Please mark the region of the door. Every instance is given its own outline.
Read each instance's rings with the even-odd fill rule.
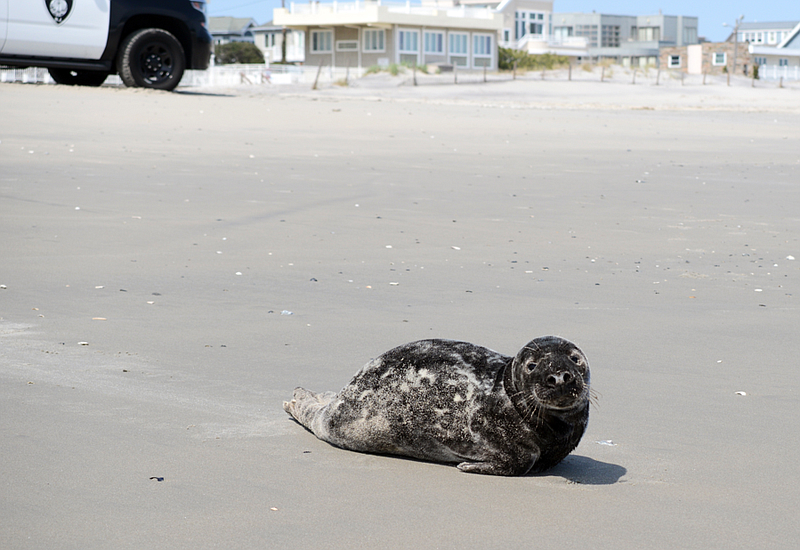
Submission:
[[[0,0],[0,6],[7,4],[7,25],[5,43],[2,49],[3,54],[48,57],[88,59],[96,60],[100,58],[106,46],[108,35],[110,11],[110,0]]]
[[[687,46],[687,70],[688,74],[697,75],[702,74],[702,45],[698,44],[699,45],[691,45]]]

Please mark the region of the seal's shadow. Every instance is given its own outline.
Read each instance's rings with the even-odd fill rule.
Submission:
[[[554,467],[542,473],[529,475],[540,477],[551,476],[560,476],[571,482],[588,485],[610,485],[618,482],[627,472],[626,468],[618,465],[599,461],[591,458],[577,455],[569,455],[560,463]]]

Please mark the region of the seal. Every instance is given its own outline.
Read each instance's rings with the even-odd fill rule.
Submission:
[[[424,340],[401,345],[368,362],[340,392],[315,393],[300,387],[295,389],[291,400],[283,404],[285,411],[320,439],[341,448],[362,452],[405,456],[428,461],[457,464],[457,468],[464,472],[510,476],[543,471],[556,465],[577,446],[587,426],[590,396],[590,373],[587,358],[575,344],[555,335],[532,339],[513,357],[471,343],[440,339]]]

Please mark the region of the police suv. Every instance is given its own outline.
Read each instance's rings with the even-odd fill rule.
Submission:
[[[209,64],[212,40],[206,25],[206,2],[185,0],[0,0],[0,65],[22,67],[46,67],[56,83],[93,86],[100,86],[109,74],[118,73],[126,86],[172,90],[178,85],[185,69],[206,69]]]

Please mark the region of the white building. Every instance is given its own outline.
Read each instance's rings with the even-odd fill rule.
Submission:
[[[799,80],[800,76],[800,22],[796,22],[792,29],[785,31],[787,23],[779,24],[773,22],[773,30],[754,30],[742,29],[747,24],[741,23],[739,30],[740,42],[743,36],[757,40],[749,43],[749,52],[755,65],[759,65],[759,78],[770,79],[777,79],[781,78]],[[774,42],[781,36],[780,42]]]
[[[800,21],[786,21],[782,22],[741,22],[738,29],[738,42],[746,42],[758,46],[769,46],[776,47],[786,39],[800,22]],[[733,41],[733,33],[725,40],[728,41]]]
[[[305,61],[305,32],[301,30],[284,29],[282,26],[274,25],[271,21],[252,29],[255,44],[262,52],[266,61],[269,63],[282,62],[282,45],[285,35],[286,43],[286,57],[285,61],[288,63],[301,63]]]

